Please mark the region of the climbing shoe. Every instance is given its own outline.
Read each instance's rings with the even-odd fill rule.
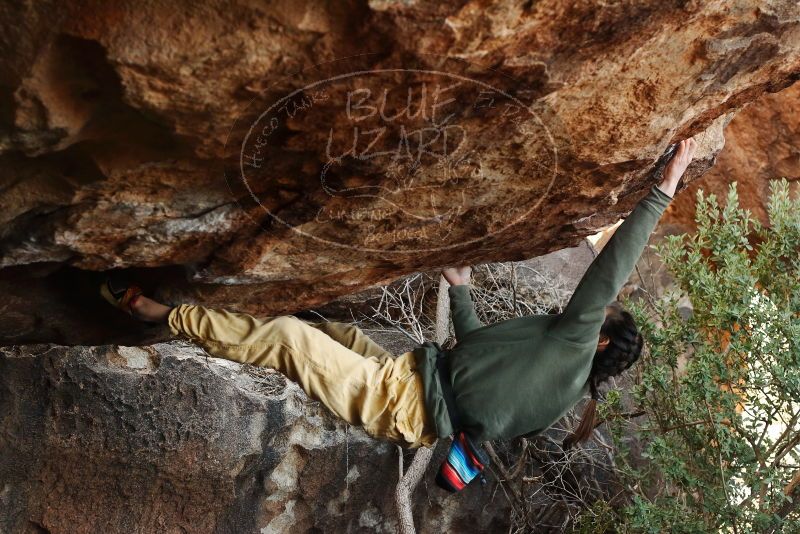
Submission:
[[[101,283],[100,291],[101,296],[112,305],[132,316],[136,317],[132,305],[139,296],[142,295],[142,289],[128,280],[121,276],[113,275],[108,277]]]

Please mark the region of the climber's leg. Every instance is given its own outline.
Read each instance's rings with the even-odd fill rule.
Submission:
[[[356,326],[348,323],[329,321],[324,321],[320,322],[306,322],[307,324],[322,331],[341,344],[353,351],[360,354],[365,357],[376,357],[380,363],[384,363],[387,358],[393,358],[392,354],[377,343]]]
[[[168,323],[173,334],[181,334],[200,344],[212,355],[237,361],[276,369],[300,385],[310,397],[320,401],[335,414],[351,424],[362,426],[368,434],[410,448],[433,444],[436,438],[435,429],[425,410],[421,376],[416,371],[413,351],[403,354],[396,359],[361,355],[336,341],[324,332],[293,316],[278,316],[261,320],[246,314],[185,304],[174,307],[169,314]]]

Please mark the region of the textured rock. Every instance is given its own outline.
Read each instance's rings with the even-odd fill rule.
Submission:
[[[244,366],[204,356],[200,350],[181,341],[142,347],[108,346],[77,348],[47,345],[0,349],[0,533],[196,533],[397,532],[392,493],[397,476],[397,448],[371,439],[358,429],[348,428],[276,373],[252,377]],[[463,496],[452,498],[433,484],[434,469],[430,471],[414,496],[414,511],[420,532],[507,531],[509,512],[501,499],[484,508],[492,488],[470,487]],[[445,451],[442,445],[434,459],[437,465]]]
[[[769,184],[772,179],[784,178],[796,184],[800,177],[800,84],[796,84],[779,93],[765,95],[736,115],[725,129],[725,146],[721,152],[714,167],[700,179],[691,184],[687,191],[671,205],[664,218],[664,223],[677,226],[679,230],[693,229],[696,193],[701,188],[706,195],[715,194],[719,200],[724,201],[731,182],[736,182],[741,206],[750,210],[755,217],[766,223],[766,207],[769,200]]]
[[[118,1],[7,3],[0,7],[0,155],[4,169],[0,184],[0,290],[10,304],[0,308],[7,320],[3,341],[53,341],[82,318],[94,337],[113,337],[99,303],[76,302],[77,288],[95,288],[97,271],[126,267],[152,281],[149,290],[170,301],[199,301],[266,315],[296,311],[414,272],[456,263],[524,259],[568,246],[627,212],[650,185],[652,165],[670,142],[693,133],[700,137],[700,154],[687,176],[696,178],[709,167],[723,143],[722,129],[735,111],[763,94],[787,87],[800,74],[800,11],[795,0],[602,3],[555,0],[534,2],[335,2],[154,2]],[[28,295],[53,305],[34,317],[17,307]],[[391,116],[406,105],[409,87],[412,91],[410,110],[425,109],[426,114]],[[388,90],[384,117],[371,112]]]
[[[533,269],[538,273],[544,275],[544,279],[553,280],[554,285],[561,286],[571,294],[575,289],[593,260],[597,253],[590,241],[584,239],[578,246],[560,250],[523,262],[523,264]]]
[[[193,346],[164,340],[164,328],[147,328],[111,310],[95,295],[104,270],[128,268],[149,292],[169,302],[189,301],[271,315],[316,307],[412,273],[459,263],[520,260],[572,245],[626,213],[653,181],[653,165],[671,141],[697,134],[701,153],[687,174],[690,181],[708,170],[723,145],[723,129],[737,110],[754,101],[788,109],[781,91],[800,76],[800,11],[795,0],[576,2],[385,1],[281,2],[43,0],[0,4],[0,344],[52,341],[98,346],[18,345],[0,350],[0,532],[395,532],[392,491],[397,469],[396,450],[343,425],[275,374],[254,376],[239,366],[206,358]],[[448,499],[432,485],[432,469],[415,495],[415,515],[422,532],[508,531],[506,501],[471,487],[466,495]],[[765,111],[747,122],[769,124],[757,138],[760,148],[780,140],[770,168],[791,170],[796,123]],[[585,249],[540,259],[541,268],[573,265],[559,258],[569,253],[588,261]],[[383,116],[372,113],[387,90]],[[410,113],[391,116],[405,107],[410,89]]]

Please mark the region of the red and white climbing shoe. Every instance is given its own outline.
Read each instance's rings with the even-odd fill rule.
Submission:
[[[100,293],[104,299],[114,306],[134,317],[137,317],[132,307],[138,297],[142,295],[142,289],[137,285],[131,283],[119,277],[109,276],[102,283],[100,287]]]

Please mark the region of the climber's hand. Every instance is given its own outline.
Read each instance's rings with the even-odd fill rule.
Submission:
[[[471,268],[470,266],[464,266],[460,267],[450,267],[442,270],[442,274],[451,285],[462,285],[469,284],[470,280]]]
[[[680,142],[672,158],[664,169],[663,176],[663,181],[658,185],[659,189],[670,197],[674,196],[679,181],[689,164],[692,160],[697,147],[696,141],[692,138],[689,138]]]

